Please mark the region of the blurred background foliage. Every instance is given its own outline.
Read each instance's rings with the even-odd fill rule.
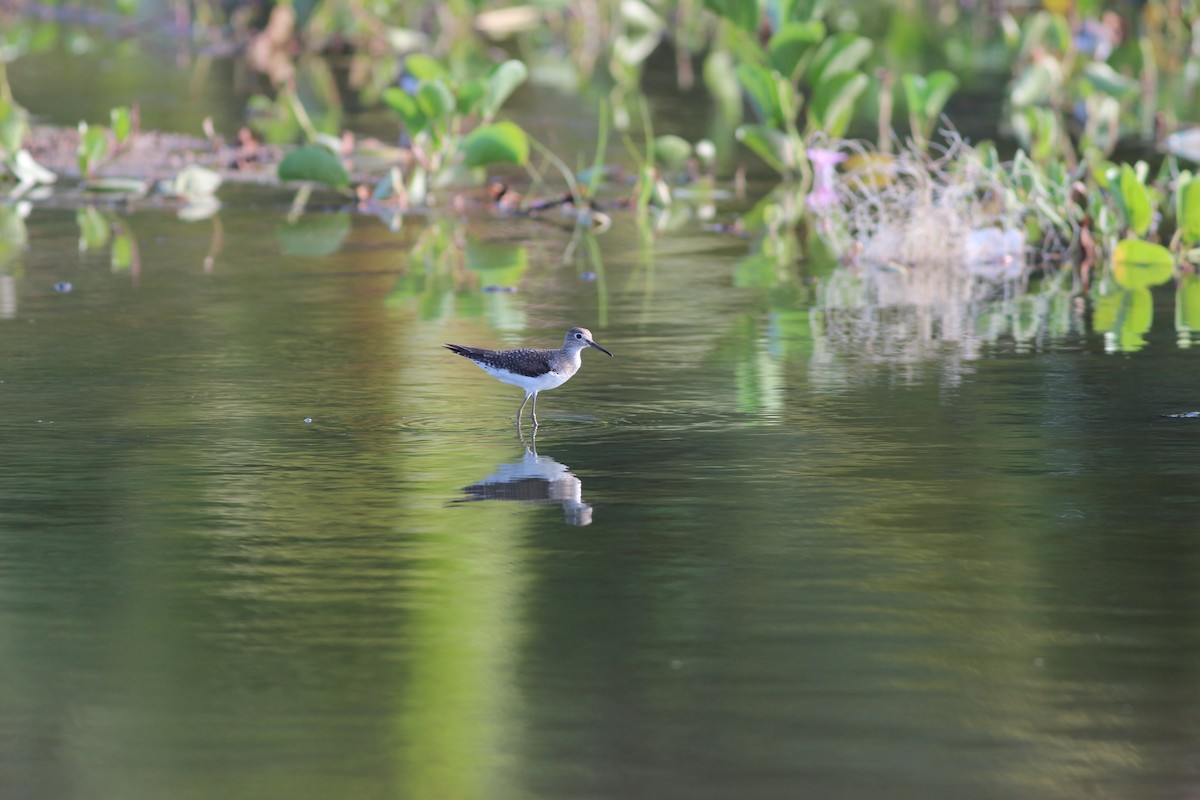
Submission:
[[[11,182],[8,253],[20,252],[20,219],[38,202],[86,205],[80,220],[96,219],[95,201],[166,203],[195,222],[217,215],[222,182],[282,183],[296,191],[287,220],[275,231],[285,252],[327,254],[342,246],[350,212],[374,214],[395,231],[411,213],[551,217],[577,229],[563,257],[603,265],[595,240],[619,214],[631,214],[647,244],[687,224],[748,241],[731,279],[809,308],[821,298],[856,303],[901,303],[975,304],[979,297],[1024,293],[1031,284],[1098,302],[1094,325],[1131,349],[1140,317],[1126,294],[1190,277],[1200,241],[1200,184],[1191,179],[1200,139],[1193,129],[1200,76],[1199,9],[1189,2],[838,3],[809,0],[547,0],[543,2],[146,2],[5,4],[0,11],[0,154]],[[415,254],[427,273],[400,281],[422,295],[435,285],[514,291],[526,269],[518,247],[481,241],[435,221],[421,234]],[[187,78],[187,103],[166,96],[151,68],[168,57]],[[114,264],[136,264],[128,233],[116,233]],[[569,136],[562,129],[562,97],[580,109]],[[90,247],[108,246],[98,224],[81,224]],[[316,186],[341,197],[326,217]],[[176,139],[150,136],[174,128]]]

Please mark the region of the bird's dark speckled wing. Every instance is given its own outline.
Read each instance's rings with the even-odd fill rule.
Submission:
[[[536,377],[552,371],[551,354],[556,351],[533,349],[522,349],[498,351],[446,343],[446,348],[481,365],[506,370],[516,374],[531,377]]]

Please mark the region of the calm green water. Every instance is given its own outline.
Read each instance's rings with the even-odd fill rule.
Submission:
[[[1200,408],[1200,354],[1176,345],[1171,294],[1161,295],[1143,350],[1111,355],[1084,319],[1031,344],[1005,333],[959,341],[905,339],[910,311],[886,313],[874,339],[855,341],[773,289],[735,288],[732,277],[746,244],[688,228],[645,249],[626,221],[563,261],[570,235],[542,222],[502,221],[442,227],[466,249],[433,247],[439,229],[411,219],[395,234],[370,217],[313,219],[289,229],[282,198],[228,207],[215,222],[183,223],[164,210],[113,216],[136,241],[136,262],[113,269],[112,244],[80,252],[74,211],[35,210],[26,222],[30,247],[10,262],[0,290],[0,794],[7,798],[777,798],[781,797],[1046,798],[1185,797],[1200,785],[1200,598],[1198,421],[1162,415]],[[541,432],[523,445],[511,422],[521,394],[438,347],[444,340],[483,345],[554,344],[569,324],[587,324],[616,357],[587,352],[583,372],[540,402]],[[517,279],[521,292],[483,292],[480,286]]]

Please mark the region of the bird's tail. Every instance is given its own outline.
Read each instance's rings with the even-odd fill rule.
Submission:
[[[471,358],[476,348],[451,343],[447,343],[443,346],[452,352],[464,357]]]

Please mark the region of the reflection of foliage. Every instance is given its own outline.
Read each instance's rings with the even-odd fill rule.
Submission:
[[[515,288],[528,267],[528,248],[524,245],[490,242],[467,236],[465,252],[466,267],[479,276],[484,288]]]
[[[1121,289],[1102,295],[1096,300],[1093,316],[1093,327],[1096,332],[1104,334],[1106,350],[1133,353],[1145,346],[1145,335],[1151,328],[1153,316],[1153,302],[1150,289],[1144,288]]]
[[[451,317],[468,318],[492,315],[502,320],[514,313],[508,298],[528,267],[528,248],[523,244],[500,243],[468,235],[461,226],[437,217],[422,228],[416,243],[411,249],[407,269],[385,301],[392,308],[414,308],[422,320],[443,320]]]
[[[110,251],[110,265],[113,272],[130,272],[136,279],[140,266],[139,250],[136,238],[127,224],[111,212],[103,212],[92,206],[87,206],[76,211],[76,222],[80,231],[79,252],[100,251],[107,247]]]
[[[1145,335],[1151,329],[1154,310],[1151,287],[1162,285],[1171,279],[1175,270],[1175,262],[1170,253],[1161,246],[1138,240],[1129,239],[1119,243],[1104,280],[1100,282],[1094,304],[1093,327],[1096,332],[1104,334],[1106,346],[1109,351],[1134,352],[1145,346]],[[1183,283],[1179,291],[1183,295]]]
[[[351,228],[350,214],[344,212],[332,214],[307,214],[302,217],[290,219],[276,227],[276,235],[284,252],[289,255],[308,257],[319,257],[329,255],[338,251]]]
[[[950,380],[959,376],[966,363],[979,357],[985,345],[1008,339],[1024,347],[1082,331],[1082,320],[1072,301],[1074,293],[1064,282],[1072,274],[1066,270],[1025,293],[1017,281],[993,281],[945,267],[914,269],[869,267],[857,270],[841,269],[819,288],[817,306],[819,323],[813,327],[818,345],[813,365],[828,376],[837,374],[840,365],[857,361],[888,364],[908,370],[936,356],[948,365]]]
[[[819,228],[837,249],[866,264],[922,268],[923,264],[968,266],[973,233],[991,229],[1002,231],[1025,228],[1025,218],[1039,229],[1043,228],[1041,205],[1022,200],[1017,193],[1021,162],[1009,170],[990,162],[960,140],[955,140],[944,154],[935,161],[919,151],[907,150],[891,156],[860,151],[840,176],[835,203],[822,207]],[[1024,263],[1023,240],[1015,253],[1001,253],[996,268],[1020,271]]]
[[[1178,340],[1181,347],[1188,347],[1194,344],[1193,337],[1200,329],[1200,276],[1193,274],[1187,274],[1181,280],[1176,294],[1175,311],[1175,328],[1178,335]]]
[[[0,205],[0,273],[7,273],[11,271],[14,264],[27,245],[28,235],[23,214],[28,212],[28,206]]]

